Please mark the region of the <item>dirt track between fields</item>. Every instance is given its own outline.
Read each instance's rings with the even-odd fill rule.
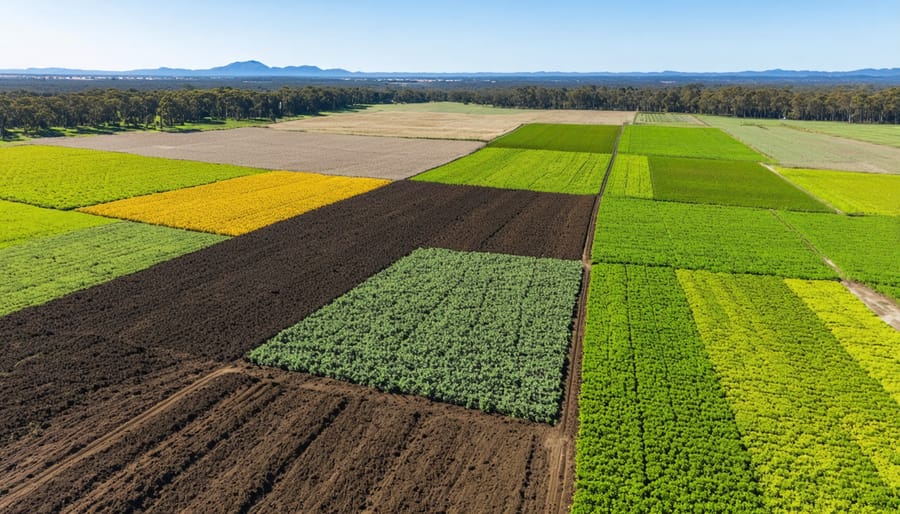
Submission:
[[[281,131],[295,131],[393,137],[489,141],[525,123],[538,123],[599,124],[620,125],[633,119],[635,112],[612,111],[524,110],[520,112],[497,114],[475,114],[432,112],[364,112],[338,114],[273,124],[268,127]]]
[[[0,358],[0,463],[0,502],[11,512],[76,511],[137,509],[164,512],[189,508],[214,511],[396,511],[537,512],[545,509],[550,488],[552,444],[558,428],[519,421],[298,374],[241,366],[241,371],[209,376],[281,329],[292,324],[417,247],[426,246],[581,259],[594,198],[399,181],[385,187],[58,300],[0,318],[0,339],[6,344]]]
[[[469,141],[447,141],[307,133],[259,128],[243,128],[230,130],[184,133],[138,132],[77,138],[41,138],[36,144],[122,152],[147,156],[237,165],[277,170],[306,171],[328,174],[393,179],[402,179],[435,167],[470,153],[481,147],[481,143]]]

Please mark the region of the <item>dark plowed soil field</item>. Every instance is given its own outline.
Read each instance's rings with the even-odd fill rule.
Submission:
[[[70,448],[71,452],[45,467],[35,460],[0,476],[0,488],[10,493],[0,499],[3,512],[134,512],[174,512],[188,509],[204,512],[478,512],[535,512],[544,508],[550,471],[544,441],[553,427],[499,417],[412,397],[383,394],[369,389],[294,373],[238,366],[226,367],[166,403],[110,433],[99,444]],[[57,446],[77,433],[97,434],[93,419],[81,418],[9,446],[1,456],[18,458],[42,443]],[[128,393],[94,403],[94,409],[118,410],[117,402]]]
[[[560,438],[556,429],[310,377],[269,370],[221,370],[276,332],[291,325],[421,245],[580,260],[594,198],[421,183],[399,182],[61,299],[0,318],[0,511],[41,512],[71,506],[86,510],[167,512],[187,507],[217,511],[437,511],[494,512],[543,510],[554,458],[550,450]]]

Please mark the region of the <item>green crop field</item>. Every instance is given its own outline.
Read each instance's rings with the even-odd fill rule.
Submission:
[[[597,194],[600,189],[611,155],[580,152],[495,148],[485,148],[470,155],[416,176],[411,180],[457,184],[575,194]]]
[[[825,205],[790,184],[758,163],[746,161],[733,161],[663,157],[653,156],[649,161],[655,199],[684,202],[809,211],[832,212]]]
[[[698,331],[722,385],[758,477],[766,512],[898,512],[900,503],[900,405],[835,338],[824,322],[780,278],[679,270],[678,276],[689,302]]]
[[[557,418],[562,392],[562,374],[570,337],[571,321],[582,274],[580,262],[436,249],[419,249],[250,353],[252,362],[315,374],[372,386],[383,390],[421,395],[433,399],[550,423]]]
[[[900,288],[900,217],[875,216],[855,217],[835,215],[786,212],[778,214],[798,230],[824,255],[834,262],[848,278],[868,283],[874,286],[879,285],[891,288]]]
[[[624,263],[671,266],[681,268],[775,275],[800,278],[835,278],[836,274],[804,243],[801,237],[783,223],[769,210],[709,205],[698,205],[611,197],[605,199],[600,208],[592,254],[594,262]]]
[[[701,123],[693,116],[689,114],[673,113],[665,113],[639,112],[636,117],[635,124],[664,125],[681,126],[688,125],[700,125]]]
[[[900,173],[900,148],[883,145],[874,145],[863,142],[810,131],[801,130],[780,124],[767,123],[763,120],[721,117],[715,116],[702,116],[701,119],[709,125],[720,128],[739,140],[768,155],[781,165],[800,168],[814,168],[870,172]]]
[[[226,238],[220,236],[128,222],[115,222],[43,238],[0,249],[0,276],[9,277],[0,282],[0,315],[30,306],[37,305],[72,292],[105,282],[113,278],[140,270],[162,261],[209,246]]]
[[[44,207],[68,209],[151,193],[183,188],[265,171],[237,166],[165,159],[102,151],[26,145],[0,149],[0,199],[19,201]]]
[[[743,446],[739,428],[692,319],[692,313],[673,268],[598,264],[592,271],[583,355],[576,462],[576,489],[573,513],[614,512],[764,512],[750,455]]]
[[[840,283],[829,281],[809,281],[794,279],[786,279],[787,284],[826,325],[837,340],[845,349],[866,371],[869,375],[878,380],[886,392],[900,405],[900,332],[886,323]]]
[[[605,195],[652,199],[654,195],[651,177],[649,159],[645,156],[630,155],[619,153],[615,158],[609,177],[604,194]]]
[[[846,213],[871,214],[878,214],[900,216],[900,176],[894,175],[788,168],[777,168],[780,173],[801,187]]]
[[[50,236],[61,233],[114,222],[106,218],[75,212],[67,212],[47,209],[19,203],[0,200],[0,248],[22,243],[32,239]]]
[[[525,125],[514,131],[491,142],[488,146],[499,148],[515,148],[598,153],[611,154],[621,127],[614,125],[587,125],[534,123]]]
[[[642,125],[625,126],[618,148],[620,152],[630,154],[733,160],[740,160],[761,162],[769,159],[734,139],[720,130],[713,128],[689,128]]]

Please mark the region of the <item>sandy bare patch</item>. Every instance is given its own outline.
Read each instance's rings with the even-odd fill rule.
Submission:
[[[635,112],[608,111],[549,110],[524,110],[511,114],[481,114],[434,112],[397,112],[385,111],[346,113],[305,119],[275,124],[269,127],[283,131],[297,131],[394,137],[488,141],[514,129],[522,124],[540,122],[551,123],[619,125],[633,119]]]
[[[239,165],[278,170],[308,171],[328,174],[393,179],[401,179],[440,165],[477,150],[483,144],[469,141],[429,140],[311,133],[253,128],[178,134],[170,133],[144,132],[76,138],[43,138],[39,144],[124,152],[147,156]]]

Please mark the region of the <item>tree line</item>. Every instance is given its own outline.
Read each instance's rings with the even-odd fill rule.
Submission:
[[[811,88],[744,85],[706,86],[698,83],[680,86],[656,87],[625,87],[589,85],[576,87],[523,86],[480,89],[444,89],[424,87],[285,87],[272,91],[258,91],[228,87],[155,91],[112,89],[99,89],[57,94],[40,94],[24,91],[0,92],[0,136],[7,137],[10,130],[21,129],[31,134],[53,127],[73,128],[81,126],[122,126],[134,128],[162,128],[211,119],[221,120],[270,119],[313,114],[367,104],[449,101],[528,109],[630,110],[770,118],[868,123],[900,123],[900,87],[876,89],[870,86],[819,87]]]

